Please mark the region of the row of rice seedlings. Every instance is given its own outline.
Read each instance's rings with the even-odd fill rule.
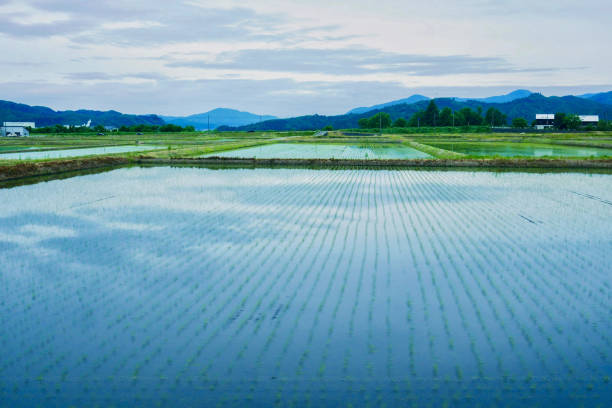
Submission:
[[[447,336],[448,350],[453,353],[454,345],[448,324],[448,320],[446,317],[446,310],[435,278],[436,268],[432,268],[428,269],[431,276],[432,285],[437,297],[440,314],[444,323],[444,329]],[[409,214],[410,226],[420,225],[421,230],[432,230],[434,226],[429,222],[429,218],[417,217],[413,221],[412,214],[416,212],[406,206],[411,203],[402,202],[406,214]],[[475,345],[475,340],[471,332],[466,332],[470,338],[470,348],[475,360],[478,364],[480,375],[482,370],[481,358]],[[438,377],[440,361],[433,358],[435,352],[432,341],[430,341],[430,347],[432,355],[432,361],[433,365],[432,372],[433,378]],[[443,262],[442,263],[434,241],[428,240],[431,250],[436,257],[436,265],[446,273]],[[407,197],[418,197],[420,193],[416,191],[405,190],[401,181],[397,181],[397,188],[403,188]],[[424,288],[424,283],[421,277],[421,297],[426,292]],[[426,209],[422,210],[427,214],[435,214],[435,210]],[[410,233],[407,227],[403,225],[405,235],[408,237]],[[459,379],[461,378],[460,371],[456,370]],[[423,239],[418,239],[422,248]],[[414,203],[415,210],[418,210],[417,203]],[[438,319],[428,319],[428,321],[433,320],[437,321]],[[426,221],[428,225],[424,225]],[[433,337],[430,333],[430,338]]]
[[[328,299],[335,280],[335,275],[344,266],[344,273],[342,277],[342,282],[339,293],[337,294],[327,332],[327,336],[321,354],[321,359],[318,365],[317,377],[322,377],[325,375],[328,356],[332,338],[335,328],[338,311],[343,300],[352,264],[356,246],[351,244],[351,250],[348,257],[345,255],[347,250],[347,244],[349,239],[350,225],[346,225],[346,218],[347,212],[344,208],[348,202],[353,201],[353,207],[355,206],[358,191],[356,191],[357,182],[354,178],[359,177],[359,172],[353,171],[350,179],[346,181],[345,185],[350,187],[349,192],[343,191],[339,194],[342,201],[342,207],[339,202],[336,208],[336,216],[333,218],[336,220],[339,212],[342,208],[341,216],[336,227],[338,233],[343,225],[345,232],[341,245],[341,250],[336,262],[331,270],[333,275],[326,288],[324,296],[319,305],[317,315],[311,327],[307,348],[312,343],[313,331],[318,326],[319,314],[323,309]],[[322,264],[322,268],[324,268],[334,246],[336,235],[335,235],[325,260]]]
[[[183,311],[182,311],[184,315],[189,316],[193,316],[193,313],[188,313],[190,308],[192,307],[189,307],[187,308]],[[177,332],[177,335],[179,335],[181,331],[179,327],[179,332]],[[186,324],[184,324],[180,327],[185,327]]]
[[[329,288],[317,310],[317,315],[315,316],[315,320],[309,334],[308,343],[306,347],[309,348],[314,334],[314,331],[317,326],[319,315],[323,308],[327,297],[329,294]],[[331,254],[338,232],[339,228],[335,228],[336,232],[333,237],[328,253],[325,257],[320,257],[318,253],[315,258],[321,263],[321,269],[324,269]],[[338,205],[330,205],[328,202],[325,206],[331,209],[335,208],[334,221],[333,223],[328,223],[328,230],[337,225],[335,221],[338,217],[339,207]],[[341,188],[341,190],[334,196],[341,198],[346,197],[346,191],[352,183],[345,183]],[[279,273],[277,277],[273,278],[273,282],[276,283],[280,282],[281,276],[287,272],[287,268],[282,266],[278,268]],[[274,286],[273,284],[262,296],[268,299]],[[277,289],[277,293],[284,292],[285,288],[289,281],[286,281],[284,287]],[[287,248],[283,248],[288,261],[294,257],[292,256],[287,256]],[[247,343],[243,346],[242,351],[248,345],[249,339],[246,339]],[[236,331],[232,337],[237,336],[240,332]],[[334,274],[330,279],[330,284],[333,282]],[[324,221],[332,217],[327,217],[322,219]],[[321,225],[316,229],[321,231]],[[309,235],[308,232],[303,231],[301,232]],[[284,243],[284,238],[279,241]],[[296,248],[296,254],[298,249]]]
[[[165,290],[166,288],[166,296],[168,294],[167,291],[168,287],[166,286]],[[176,276],[174,281],[176,282]]]
[[[319,320],[315,320],[309,332],[308,341],[306,348],[303,352],[298,362],[298,365],[296,369],[296,375],[299,376],[303,375],[304,370],[307,358],[308,358],[311,352],[309,346],[312,342],[315,325]],[[301,315],[305,310],[307,305],[313,297],[316,288],[322,274],[325,270],[323,266],[321,266],[315,275],[314,283],[305,298],[306,298],[300,309],[300,314],[296,318],[296,324],[298,319],[301,319]],[[333,237],[334,243],[340,229],[336,228]],[[327,257],[331,254],[333,247],[330,246]],[[317,308],[317,315],[321,312],[321,308]],[[326,237],[329,232],[329,226],[326,232]],[[320,243],[326,242],[326,238]],[[337,271],[334,271],[334,278]],[[338,198],[342,200],[343,196]],[[293,337],[293,331],[291,335]]]
[[[480,253],[472,248],[477,248],[477,244],[471,244],[471,248],[463,243],[463,237],[467,236],[470,241],[473,234],[462,231],[461,233],[454,235],[459,237],[459,242],[465,249],[460,252],[471,253],[472,255],[471,259],[479,265],[478,270],[485,272],[487,271],[486,263],[490,263],[490,260],[479,261],[478,257],[488,254],[489,252]],[[476,273],[469,268],[472,277],[483,295],[483,297],[489,304],[492,310],[496,310],[495,309],[488,296],[486,291]],[[480,305],[470,293],[470,292],[466,285],[466,292],[474,308],[475,314],[479,321],[480,321],[481,327],[486,327],[479,309]],[[519,321],[516,321],[522,333],[531,347],[532,344],[529,335],[523,324]],[[503,294],[498,291],[498,296],[504,300],[506,306],[514,319],[516,315]],[[535,350],[536,355],[545,370],[549,372],[549,370],[539,351]],[[514,349],[513,340],[509,336],[509,340],[513,349]],[[464,224],[459,224],[459,228],[463,228]],[[470,217],[475,216],[470,214],[465,216]],[[499,319],[498,323],[502,323],[504,321]],[[463,206],[460,210],[466,210]],[[467,263],[468,268],[471,263]],[[495,283],[489,282],[493,285]],[[498,314],[495,312],[494,316]]]
[[[415,331],[416,331],[413,305],[414,301],[411,296],[409,288],[407,288],[405,296],[405,303],[406,309],[405,320],[409,331],[408,338],[409,370],[412,377],[417,377],[415,362]],[[411,262],[406,261],[406,266],[402,268],[405,277],[411,276],[408,273],[409,269],[418,270],[418,266],[416,263],[416,258],[415,247],[411,241],[410,233],[409,235],[406,230],[404,236],[406,239],[406,246],[409,251],[409,258]],[[395,186],[396,180],[390,175],[392,182],[393,188],[390,189],[393,199],[393,206],[390,206],[395,209],[396,214],[391,213],[392,219],[404,220],[404,214],[399,214],[400,206],[403,201],[402,197],[398,194],[398,190]],[[399,249],[403,248],[403,242],[401,239],[402,235],[399,230],[398,223],[405,227],[404,223],[393,222],[394,232],[393,236],[396,238],[396,247]],[[408,385],[408,389],[411,390],[408,379],[405,379]]]
[[[565,357],[561,356],[558,352],[557,355],[558,353],[559,357],[563,359]],[[538,329],[542,330],[541,327]],[[533,316],[533,314],[530,315]],[[532,319],[533,321],[533,318]]]
[[[564,315],[568,308],[554,303],[550,296],[542,296],[542,292],[539,285],[534,282],[534,274],[526,274],[522,269],[522,273],[533,285],[538,292],[538,296],[532,294],[531,299],[536,305],[546,316],[553,325],[555,324],[555,319],[553,319],[548,310],[540,304],[538,297],[548,301],[553,306],[557,308],[557,315]],[[544,338],[548,339],[549,344],[553,345],[553,338],[556,337],[545,333],[540,323],[535,318],[532,312],[530,312],[529,316]],[[545,274],[536,274],[536,278],[541,278],[544,282],[543,287],[549,287],[553,284],[547,280]],[[568,338],[570,349],[575,350],[582,359],[585,359],[580,355],[582,354],[579,348],[572,345],[572,340]],[[589,360],[585,360],[590,369],[593,370],[592,364]],[[566,357],[561,353],[558,354],[562,360],[566,360]],[[525,293],[530,293],[527,288],[522,287],[522,291]],[[542,265],[539,269],[542,270],[546,266]],[[564,361],[564,364],[569,367],[567,361]],[[529,260],[534,258],[531,257],[524,257]],[[553,299],[559,299],[556,295]],[[561,334],[559,330],[557,334]],[[514,249],[511,245],[510,248]],[[504,279],[503,275],[501,278]]]
[[[386,210],[390,207],[383,201],[382,209],[383,231],[383,236],[384,242],[382,247],[386,249],[385,253],[383,270],[386,270],[385,283],[385,290],[387,294],[385,305],[385,331],[387,347],[385,370],[387,379],[391,382],[393,371],[393,354],[392,335],[391,312],[391,287],[392,277],[391,244],[389,240],[388,220],[392,218],[392,214]],[[383,183],[378,183],[380,191],[380,196],[384,198],[386,190],[389,188],[383,188]],[[389,198],[387,194],[387,200]]]
[[[567,244],[567,240],[562,237],[556,240],[550,238],[549,241],[565,241],[566,245],[553,256],[550,250],[540,252],[537,257],[533,257],[532,261],[537,263],[551,275],[558,277],[552,282],[554,286],[547,286],[547,288],[554,288],[559,285],[572,294],[575,299],[580,297],[576,289],[587,283],[591,285],[589,292],[596,291],[593,293],[597,294],[601,288],[601,278],[606,276],[605,272],[601,273],[597,279],[593,281],[592,277],[597,270],[594,266],[601,265],[605,265],[605,259],[601,259],[600,262],[592,263],[592,259],[577,249],[572,245]],[[504,212],[513,213],[521,212],[521,208],[517,206],[518,202],[514,201],[500,201],[498,205],[501,211],[496,211],[495,214],[500,221],[516,231],[518,226],[499,216]],[[587,269],[591,272],[585,275],[581,274],[578,280],[572,271],[581,271]],[[558,228],[550,228],[546,230],[546,234],[556,234],[562,229]],[[607,311],[607,299],[601,299],[598,303]],[[566,267],[568,265],[576,265],[576,267],[571,269]],[[550,199],[550,195],[542,195],[543,198]],[[582,261],[583,265],[577,265],[577,261]],[[551,268],[551,264],[559,266]],[[564,218],[565,223],[568,218]],[[563,230],[566,230],[565,225]]]
[[[373,224],[373,234],[374,240],[373,253],[374,257],[371,272],[371,277],[370,298],[368,303],[367,328],[367,374],[369,378],[374,378],[374,363],[376,358],[375,354],[377,351],[374,342],[374,330],[373,326],[374,312],[374,305],[376,301],[376,290],[377,276],[379,273],[379,246],[377,229],[376,227],[379,219],[378,214],[379,207],[377,200],[378,193],[376,189],[377,185],[377,179],[378,173],[372,173],[374,177],[370,178],[368,201],[368,217],[370,217],[370,208],[374,209]],[[370,205],[370,198],[372,202]]]
[[[200,349],[202,349],[206,347],[209,343],[213,341],[218,333],[222,328],[222,326],[218,326],[216,330],[208,336],[208,339],[202,343],[201,344]],[[203,373],[207,372],[212,364],[212,360],[207,366],[202,369]],[[299,215],[303,218],[309,214],[306,214],[298,213],[295,215]],[[220,312],[226,307],[222,305],[218,310],[218,312]],[[228,297],[232,300],[233,296],[234,295],[232,295]],[[289,234],[290,230],[287,230],[286,233]],[[235,315],[230,313],[230,316]],[[265,273],[264,276],[266,276]],[[227,319],[226,322],[227,324]]]
[[[325,308],[332,286],[335,281],[338,270],[336,267],[328,278],[329,280],[322,299],[317,308],[313,321],[309,330],[306,343],[304,347],[305,350],[300,358],[296,372],[297,378],[302,377],[305,367],[306,361],[311,354],[311,349],[316,330],[319,326],[320,317]],[[335,222],[328,224],[328,231],[333,225],[335,231],[332,237],[327,253],[322,257],[317,253],[316,257],[321,260],[320,271],[326,270],[329,260],[334,248],[340,229]],[[345,183],[337,197],[341,201],[345,201],[347,197],[346,190],[354,183]],[[323,378],[325,374],[325,363],[321,363],[318,367],[316,375],[320,378]],[[324,399],[327,391],[326,386],[326,382],[322,382],[318,394]],[[340,203],[334,205],[335,209],[334,221],[337,219],[340,208]],[[318,272],[312,288],[318,287],[318,281],[322,273]],[[278,393],[283,393],[283,382],[279,383]],[[279,363],[276,368],[280,368]],[[343,254],[341,254],[340,259],[342,258]],[[309,300],[312,297],[308,296]]]
[[[176,283],[177,281],[176,277],[173,281],[173,283]],[[124,319],[127,315],[127,313],[124,313],[123,316]],[[149,343],[150,342],[145,342],[145,345]],[[119,323],[122,321],[118,320],[118,324]],[[166,289],[169,289],[167,288],[169,287],[165,286]],[[137,317],[135,320],[139,320]],[[134,339],[133,335],[132,338],[133,339]],[[159,283],[159,282],[160,281],[156,282]],[[142,314],[145,315],[145,313]]]
[[[479,310],[479,306],[475,301],[473,296],[461,273],[461,268],[456,263],[454,257],[450,256],[448,260],[452,268],[455,275],[458,276],[463,289],[472,303],[477,320],[491,350],[496,356],[498,369],[500,374],[505,372],[501,355],[492,339],[491,333]],[[474,330],[470,329],[456,292],[454,281],[447,272],[446,268],[442,265],[442,271],[450,289],[451,295],[455,303],[455,307],[461,317],[461,322],[465,332],[470,338],[470,346],[473,351],[475,348],[475,341],[473,336]],[[457,234],[447,232],[449,243],[448,247],[443,239],[438,242],[443,253],[450,254],[452,248],[456,250],[460,247],[454,243],[454,236],[464,236],[468,234],[464,231]],[[446,208],[433,201],[433,203],[429,203],[431,207],[430,213],[442,215],[446,213]],[[501,321],[499,314],[488,296],[485,296],[491,311],[498,322]],[[479,375],[482,379],[484,375],[482,364],[482,359],[475,354],[475,357],[478,362],[479,370]],[[439,229],[443,230],[439,217],[434,217],[433,220]],[[457,252],[464,262],[462,249],[455,252]],[[445,322],[445,330],[449,336],[448,326]],[[524,361],[519,354],[521,365],[524,365]],[[505,326],[501,328],[507,333]],[[426,186],[432,183],[422,183]],[[438,294],[437,285],[434,285]],[[448,347],[452,349],[450,342]],[[440,197],[445,198],[443,193]],[[446,322],[447,318],[443,317]],[[485,293],[484,289],[480,288]],[[440,295],[437,296],[441,299]]]
[[[322,228],[321,228],[315,224],[315,220],[313,218],[312,222],[311,229],[314,229],[317,233],[322,232]],[[269,337],[267,341],[263,351],[267,351],[270,343],[273,339],[272,337]],[[290,278],[294,275],[295,271],[289,274],[289,278],[286,280],[286,284],[289,283]],[[307,236],[310,238],[316,238],[316,235],[309,235],[304,235],[304,239]],[[309,248],[317,240],[312,239]],[[296,263],[296,268],[302,266],[300,262]],[[303,251],[304,256],[308,255],[309,251]],[[258,359],[259,360],[262,358],[261,353]],[[260,363],[256,363],[256,367],[260,365]],[[303,245],[303,239],[301,243]],[[286,306],[287,309],[290,306]],[[275,329],[273,332],[277,331]],[[310,269],[306,270],[309,271]]]
[[[368,234],[372,220],[369,213],[371,208],[370,199],[372,192],[372,172],[367,172],[368,177],[367,188],[362,187],[362,195],[360,196],[359,211],[366,213],[359,218],[366,220],[363,226],[364,233],[362,237],[364,246],[362,252],[361,260],[359,264],[359,274],[349,321],[347,346],[345,352],[343,366],[343,376],[346,377],[349,375],[349,365],[351,361],[352,351],[353,345],[357,339],[354,339],[354,331],[356,318],[364,280],[364,276],[366,272],[366,264],[370,247],[368,244]],[[366,204],[364,206],[364,196],[367,196]]]

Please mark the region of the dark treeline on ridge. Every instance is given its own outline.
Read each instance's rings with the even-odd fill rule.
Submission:
[[[361,113],[352,113],[334,116],[310,115],[284,119],[276,119],[239,127],[222,126],[217,130],[266,131],[316,130],[330,126],[335,129],[354,129],[365,126],[364,119],[368,120],[379,113],[386,113],[391,124],[398,128],[406,121],[406,127],[451,126],[454,118],[455,126],[512,126],[523,127],[525,121],[529,127],[537,114],[563,112],[567,114],[586,115],[599,115],[603,123],[612,118],[612,106],[575,96],[555,97],[546,97],[540,94],[532,94],[527,97],[503,103],[490,103],[474,100],[458,100],[454,98],[440,98],[408,104],[398,104]],[[380,127],[380,117],[367,124],[367,128],[376,129]],[[436,106],[429,107],[432,100]]]
[[[194,132],[195,130],[193,126],[186,126],[184,127],[172,124],[158,125],[138,124],[131,126],[122,126],[118,128],[111,128],[98,125],[92,127],[80,126],[67,127],[62,125],[49,126],[32,129],[30,127],[29,131],[36,134],[53,133],[59,134],[72,133],[94,133],[117,132],[135,132],[152,133],[156,132],[167,133],[190,132]]]

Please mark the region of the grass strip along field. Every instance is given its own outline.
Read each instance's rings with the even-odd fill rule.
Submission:
[[[292,406],[347,407],[351,406],[438,407],[606,406],[612,397],[610,295],[612,210],[609,175],[565,173],[545,174],[402,170],[216,169],[160,167],[130,168],[2,190],[2,201],[8,203],[0,219],[0,346],[0,401],[10,407],[111,406]]]
[[[104,166],[108,161],[98,159],[108,156],[128,164],[161,164],[184,163],[209,165],[215,162],[221,165],[258,165],[339,166],[372,166],[417,167],[421,166],[450,167],[557,168],[612,168],[612,149],[604,148],[612,142],[612,133],[603,133],[547,135],[495,134],[465,134],[381,135],[329,132],[315,135],[311,132],[273,132],[251,133],[228,132],[224,133],[193,133],[95,136],[91,135],[59,135],[22,138],[4,138],[0,144],[3,153],[26,157],[33,150],[40,157],[57,155],[83,152],[83,156],[98,149],[141,149],[151,145],[152,151],[110,154],[106,153],[74,158],[21,160],[32,165],[24,166],[18,161],[0,157],[0,180],[74,170],[80,165],[85,169]],[[215,159],[210,156],[236,156],[232,152],[264,145],[263,151],[279,151],[278,156]]]

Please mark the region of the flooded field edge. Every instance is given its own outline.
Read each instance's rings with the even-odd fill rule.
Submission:
[[[154,167],[163,166],[193,168],[202,168],[217,170],[270,168],[298,168],[316,170],[334,169],[339,170],[361,169],[378,170],[400,169],[473,172],[477,171],[503,173],[511,172],[532,173],[571,173],[612,174],[612,160],[565,160],[558,164],[559,160],[538,159],[532,160],[492,160],[488,159],[476,160],[456,160],[440,159],[418,160],[374,160],[270,159],[237,159],[219,158],[173,159],[145,158],[133,159],[114,157],[95,157],[95,158],[60,160],[40,162],[23,162],[10,166],[0,166],[0,189],[8,188],[105,172],[128,167]]]

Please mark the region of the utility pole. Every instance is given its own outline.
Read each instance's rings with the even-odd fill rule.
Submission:
[[[454,129],[455,126],[455,115],[453,110],[452,112],[452,125]]]
[[[380,136],[382,136],[382,115],[383,114],[379,113],[379,120],[380,132]]]
[[[208,124],[208,128],[207,126],[208,130],[208,133],[210,133],[210,115],[207,116]]]

